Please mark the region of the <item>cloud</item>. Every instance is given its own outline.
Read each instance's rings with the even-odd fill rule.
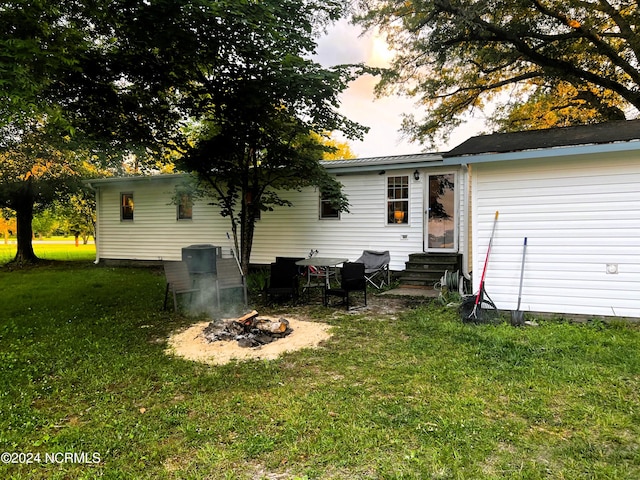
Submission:
[[[424,151],[422,146],[405,138],[400,130],[404,114],[414,114],[418,117],[423,116],[415,100],[401,96],[387,96],[377,99],[373,91],[378,79],[368,75],[359,78],[350,84],[349,88],[342,94],[340,112],[348,118],[371,128],[362,141],[348,140],[352,150],[360,158],[380,156],[409,154]],[[383,67],[388,65],[392,55],[382,37],[371,32],[362,33],[360,27],[349,24],[345,19],[330,27],[326,35],[319,39],[317,53],[314,60],[327,67],[341,64],[362,63],[371,66]],[[476,121],[462,126],[454,132],[448,145],[444,145],[440,150],[447,150],[460,143],[476,133],[480,127],[480,122]]]

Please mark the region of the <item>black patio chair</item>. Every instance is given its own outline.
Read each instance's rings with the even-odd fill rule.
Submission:
[[[341,271],[341,280],[339,288],[333,288],[325,289],[324,296],[324,305],[329,306],[329,296],[336,296],[341,297],[346,304],[347,311],[350,307],[350,293],[355,292],[364,292],[364,306],[367,306],[367,281],[365,275],[365,267],[364,263],[348,262],[343,264]]]
[[[288,297],[295,301],[298,297],[299,293],[298,284],[299,286],[299,269],[295,262],[284,261],[276,262],[270,264],[270,274],[268,286],[264,289],[268,301],[276,297]]]
[[[296,265],[296,262],[304,259],[304,257],[290,257],[276,256],[275,263],[282,264],[287,264],[291,268],[296,270],[298,274],[302,276],[306,270],[302,267]]]
[[[377,289],[380,289],[386,285],[390,285],[390,272],[389,267],[390,259],[390,255],[389,251],[380,251],[364,250],[362,256],[355,261],[365,265],[365,280]]]

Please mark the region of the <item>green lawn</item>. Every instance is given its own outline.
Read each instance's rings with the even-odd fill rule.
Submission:
[[[73,237],[67,237],[65,238],[56,238],[48,241],[64,241],[67,243],[48,243],[36,241],[33,243],[34,251],[39,258],[50,260],[72,261],[81,260],[94,260],[96,252],[94,243],[85,245],[81,242],[76,248]],[[7,244],[0,244],[0,265],[7,263],[15,257],[17,248],[14,242]]]
[[[0,463],[0,478],[29,479],[128,478],[206,479],[631,479],[640,478],[640,331],[637,326],[599,323],[576,324],[542,320],[537,328],[461,324],[455,313],[434,305],[418,307],[401,314],[375,315],[365,312],[355,315],[319,307],[299,307],[297,312],[334,325],[333,336],[322,349],[289,353],[276,360],[206,366],[165,355],[166,336],[195,320],[160,311],[165,279],[155,270],[96,267],[87,261],[64,267],[51,266],[10,271],[0,268],[0,452],[12,453],[3,460],[28,460],[23,454],[40,454],[40,462],[29,464]]]

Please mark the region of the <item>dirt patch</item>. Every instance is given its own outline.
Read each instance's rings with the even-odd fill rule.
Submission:
[[[236,341],[223,341],[209,342],[204,338],[203,330],[209,325],[208,321],[197,323],[186,330],[173,335],[169,339],[169,346],[166,352],[191,360],[214,365],[222,365],[235,360],[241,361],[259,359],[269,360],[278,358],[282,353],[307,348],[318,348],[322,342],[330,338],[330,325],[323,323],[306,321],[295,318],[287,317],[292,332],[286,337],[260,347],[243,348],[238,345]]]

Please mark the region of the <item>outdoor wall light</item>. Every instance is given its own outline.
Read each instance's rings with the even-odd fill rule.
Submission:
[[[416,169],[413,174],[413,178],[417,181],[420,180],[420,174],[418,170]]]

